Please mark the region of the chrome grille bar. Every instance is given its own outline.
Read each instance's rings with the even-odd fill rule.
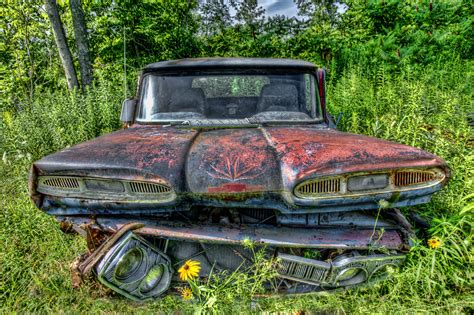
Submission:
[[[328,178],[330,179],[325,179],[310,181],[308,181],[298,186],[295,191],[299,195],[304,197],[308,197],[313,195],[320,194],[339,193],[341,189],[341,178]]]
[[[395,176],[395,186],[403,187],[407,186],[414,185],[431,181],[434,179],[434,174],[430,172],[416,171],[400,171],[402,172],[397,172]]]

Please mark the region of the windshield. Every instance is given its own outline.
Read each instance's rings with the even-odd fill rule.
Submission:
[[[230,120],[235,121],[241,120],[262,122],[269,121],[308,121],[319,120],[321,115],[315,91],[315,77],[309,73],[268,74],[233,73],[225,74],[161,75],[150,74],[145,76],[142,82],[140,108],[137,120],[143,122],[171,122],[195,120],[200,121]]]

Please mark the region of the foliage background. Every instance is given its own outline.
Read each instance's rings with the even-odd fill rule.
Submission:
[[[299,18],[279,16],[266,17],[256,1],[130,0],[84,0],[94,74],[94,84],[85,92],[68,90],[47,16],[42,1],[0,0],[0,155],[0,190],[2,195],[0,205],[0,311],[141,312],[184,310],[226,312],[238,310],[247,312],[311,310],[345,312],[473,312],[473,253],[472,246],[474,157],[473,152],[473,3],[469,1],[389,1],[298,1]],[[77,237],[63,234],[53,220],[33,207],[27,196],[28,169],[32,162],[54,151],[117,129],[121,99],[134,94],[136,76],[143,65],[153,61],[200,56],[235,56],[284,57],[308,60],[328,68],[328,94],[330,110],[334,114],[343,113],[339,129],[392,140],[424,149],[443,157],[452,169],[452,178],[447,187],[428,204],[409,208],[431,221],[431,229],[418,231],[419,240],[410,253],[403,273],[373,287],[324,296],[265,299],[250,302],[248,282],[238,281],[232,286],[210,285],[206,300],[187,303],[173,296],[150,304],[134,304],[91,283],[77,291],[71,288],[68,267],[73,258],[85,250],[85,243]],[[71,49],[75,53],[71,16],[67,1],[57,1]],[[433,236],[439,236],[443,242],[439,250],[428,249],[425,239]]]

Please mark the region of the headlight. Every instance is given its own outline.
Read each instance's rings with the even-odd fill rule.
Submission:
[[[349,268],[340,272],[336,279],[337,282],[344,281],[348,280],[353,278],[361,272],[363,272],[364,271],[360,268]]]
[[[140,285],[140,291],[143,293],[147,293],[151,291],[158,286],[158,285],[162,279],[166,272],[166,267],[162,264],[153,267],[143,279]]]
[[[124,254],[120,259],[115,270],[114,275],[115,279],[122,282],[126,282],[132,280],[133,280],[133,276],[137,273],[144,262],[144,254],[142,248],[136,247],[129,251]]]
[[[297,185],[294,190],[294,194],[300,198],[313,198],[318,199],[331,198],[341,196],[354,196],[363,194],[401,191],[429,187],[441,183],[445,178],[446,174],[439,168],[422,170],[416,169],[408,169],[376,172],[368,174],[361,173],[351,174],[345,174],[337,176],[315,178],[306,180]]]
[[[99,263],[96,268],[97,275],[100,282],[108,287],[121,294],[135,300],[145,300],[157,297],[165,292],[169,287],[172,275],[172,269],[169,257],[142,238],[132,232],[128,232],[110,249],[106,255]]]
[[[164,183],[157,183],[137,181],[133,181],[114,179],[104,179],[65,176],[38,176],[37,192],[53,196],[66,197],[86,198],[93,199],[107,199],[117,201],[159,201],[164,202],[174,200],[175,194],[171,187]]]

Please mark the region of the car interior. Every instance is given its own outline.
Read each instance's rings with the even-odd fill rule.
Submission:
[[[253,95],[248,93],[234,95],[220,91],[225,89],[225,84],[214,89],[204,87],[199,87],[197,79],[192,77],[156,77],[158,82],[147,84],[142,95],[148,94],[148,102],[152,101],[150,116],[152,120],[209,119],[240,119],[254,117],[262,119],[292,120],[311,119],[311,105],[302,74],[284,76],[268,77],[264,85],[259,89],[253,89]],[[148,89],[156,92],[149,93]]]

